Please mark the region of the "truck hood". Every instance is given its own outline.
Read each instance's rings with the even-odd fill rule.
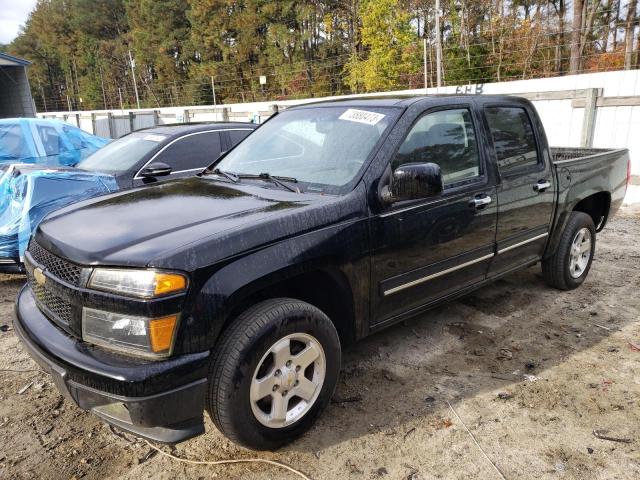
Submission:
[[[326,222],[327,218],[311,221],[313,216],[305,215],[306,225],[282,221],[295,213],[319,208],[336,201],[338,197],[302,194],[269,188],[253,182],[234,184],[208,178],[195,177],[127,191],[86,201],[55,212],[41,223],[36,233],[36,241],[53,252],[76,263],[91,265],[147,266],[164,267],[177,265],[186,270],[202,267],[226,257],[310,228],[320,221]]]

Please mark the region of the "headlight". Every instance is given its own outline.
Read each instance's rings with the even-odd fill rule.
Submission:
[[[152,298],[172,293],[177,293],[186,290],[187,286],[187,278],[183,275],[178,273],[162,272],[147,270],[137,270],[96,268],[90,279],[88,286],[94,289],[142,298]]]
[[[148,318],[104,311],[84,307],[82,313],[82,332],[83,340],[93,344],[100,345],[114,349],[155,356],[168,356],[171,352],[178,322],[178,314],[159,318]]]

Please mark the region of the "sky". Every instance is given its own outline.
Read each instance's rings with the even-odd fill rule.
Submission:
[[[29,14],[36,5],[37,0],[0,0],[0,44],[9,44],[18,34],[20,26],[24,24]]]

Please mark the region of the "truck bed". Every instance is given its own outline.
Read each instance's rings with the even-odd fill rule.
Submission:
[[[602,229],[609,218],[614,215],[621,205],[625,195],[629,172],[629,153],[627,149],[578,148],[568,147],[550,147],[557,185],[557,201],[553,232],[549,245],[548,251],[554,251],[559,238],[559,234],[563,231],[570,214],[576,208],[580,210],[580,202],[585,201],[595,201],[596,196],[609,206],[600,218],[593,218],[598,232]]]

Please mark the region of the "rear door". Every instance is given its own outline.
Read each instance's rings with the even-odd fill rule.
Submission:
[[[445,188],[441,195],[409,202],[400,202],[371,218],[372,264],[372,325],[390,323],[415,310],[485,279],[489,263],[494,254],[496,221],[495,180],[492,169],[488,169],[484,154],[486,148],[479,133],[477,117],[470,104],[460,104],[445,108],[432,109],[417,118],[390,163],[391,171],[404,163],[431,162],[439,164],[443,173]]]
[[[248,136],[254,129],[233,129],[224,131],[227,133],[229,141],[229,149],[234,147]]]
[[[497,192],[498,208],[498,220],[496,237],[497,253],[491,264],[489,276],[498,275],[540,259],[545,247],[552,218],[556,188],[551,165],[551,161],[543,131],[537,116],[530,106],[520,103],[512,103],[488,104],[484,106],[484,115],[490,138],[493,144],[491,151],[496,162],[500,178]]]

